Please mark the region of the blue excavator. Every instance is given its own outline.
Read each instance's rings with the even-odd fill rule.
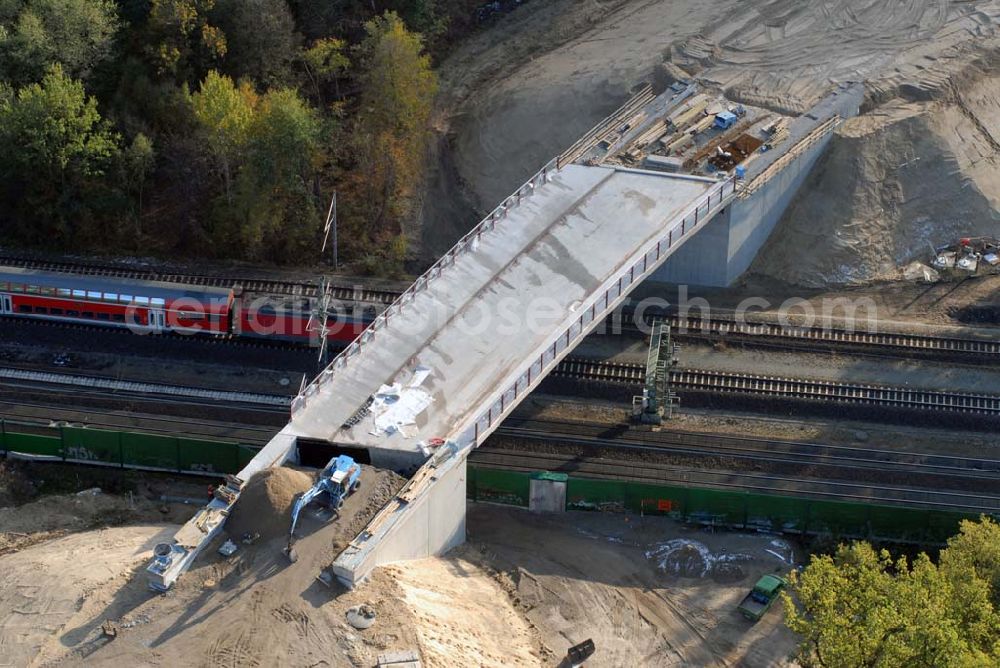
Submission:
[[[288,542],[285,553],[292,563],[297,562],[297,555],[293,547],[295,537],[294,533],[300,513],[307,505],[314,501],[321,503],[338,514],[346,498],[360,487],[361,466],[351,457],[346,455],[339,455],[329,461],[327,465],[321,472],[316,483],[296,499],[291,512],[291,524]]]

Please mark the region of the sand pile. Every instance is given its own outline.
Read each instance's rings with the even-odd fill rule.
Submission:
[[[288,534],[290,524],[290,511],[295,498],[313,485],[314,479],[309,474],[286,467],[274,467],[257,474],[247,482],[226,525],[227,532],[232,536],[240,536],[247,532],[257,532],[265,540]]]
[[[896,101],[843,124],[752,266],[750,272],[805,286],[821,287],[826,285],[900,279],[904,265],[915,259],[928,261],[931,246],[942,246],[964,236],[994,235],[998,228],[1000,197],[1000,121],[1000,77],[982,78],[963,93],[954,93],[939,101],[917,103]]]

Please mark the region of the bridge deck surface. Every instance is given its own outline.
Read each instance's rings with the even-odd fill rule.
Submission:
[[[420,440],[455,436],[485,408],[484,401],[515,373],[521,373],[538,350],[550,344],[584,299],[595,294],[629,262],[644,244],[663,234],[667,224],[688,212],[692,204],[714,185],[710,180],[570,164],[552,176],[478,239],[470,250],[459,255],[397,312],[391,310],[389,321],[338,367],[294,413],[290,428],[295,434],[351,446],[418,452]],[[393,408],[392,397],[349,427],[342,426],[384,384],[408,385],[419,367],[428,370],[417,392],[404,391]],[[384,423],[398,417],[429,399],[428,403],[410,425],[387,434]]]

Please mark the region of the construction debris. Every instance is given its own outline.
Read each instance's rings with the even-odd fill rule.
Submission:
[[[417,652],[412,650],[399,652],[389,652],[378,655],[377,660],[376,668],[422,668],[422,663]]]
[[[958,270],[963,275],[990,274],[1000,273],[1000,239],[993,237],[965,237],[960,239],[955,243],[933,249],[933,256],[931,263],[934,268],[940,270]]]
[[[221,555],[225,557],[229,557],[233,555],[238,549],[238,545],[231,540],[226,540],[220,547],[218,551]]]
[[[117,625],[114,621],[109,619],[104,621],[101,626],[102,635],[107,638],[112,639],[117,637],[119,629]]]
[[[360,630],[367,629],[374,625],[376,617],[376,610],[369,605],[364,604],[349,608],[346,613],[346,618],[349,624],[353,627]]]

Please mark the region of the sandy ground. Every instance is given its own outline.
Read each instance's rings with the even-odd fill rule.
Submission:
[[[94,630],[104,620],[92,618],[111,599],[110,592],[123,585],[136,565],[147,559],[154,545],[170,536],[176,525],[119,527],[74,534],[17,553],[0,556],[0,569],[4,574],[0,586],[0,665],[9,666],[43,665],[47,660],[58,656]]]
[[[431,157],[422,233],[426,257],[441,253],[476,219],[625,99],[638,83],[655,80],[657,68],[666,60],[737,100],[790,113],[802,113],[837,82],[864,81],[868,92],[865,117],[845,124],[752,271],[806,286],[894,278],[903,262],[926,255],[927,246],[995,229],[1000,183],[994,175],[1000,136],[997,126],[998,79],[994,77],[1000,6],[995,0],[943,3],[924,0],[902,3],[891,0],[839,0],[817,4],[778,0],[716,2],[592,1],[530,3],[458,49],[442,68],[442,91],[436,123],[439,139]]]
[[[790,545],[774,537],[736,534],[712,534],[686,528],[668,519],[573,512],[562,516],[532,515],[526,511],[483,504],[469,505],[469,543],[444,560],[456,571],[467,560],[491,572],[539,635],[545,650],[545,665],[557,665],[569,647],[591,637],[598,649],[588,666],[702,666],[719,665],[768,666],[787,665],[796,638],[783,627],[781,611],[774,611],[754,626],[738,615],[734,609],[756,579],[765,573],[784,572],[797,557]]]
[[[292,565],[282,552],[286,539],[283,534],[245,547],[227,560],[211,549],[167,596],[150,593],[141,572],[116,592],[114,601],[99,617],[111,612],[120,618],[142,618],[145,622],[123,632],[109,644],[90,633],[65,650],[68,665],[149,665],[274,666],[353,665],[374,663],[375,654],[386,649],[406,649],[415,642],[409,623],[396,617],[394,582],[386,581],[381,591],[353,592],[341,595],[315,580],[317,575],[401,485],[399,477],[368,467],[363,472],[361,489],[347,500],[339,518],[331,522],[327,512],[307,510],[301,519],[296,546],[298,561]],[[363,636],[346,626],[344,615],[349,606],[369,602],[383,619],[377,628]],[[261,512],[259,521],[262,527],[287,523],[287,507],[271,513]]]
[[[400,604],[409,607],[415,618],[415,626],[425,665],[458,668],[466,666],[538,666],[542,660],[540,641],[536,631],[514,606],[496,580],[484,568],[461,557],[443,559],[431,558],[391,566],[387,570],[404,593]]]
[[[735,614],[734,606],[759,574],[785,570],[799,558],[792,546],[773,537],[702,533],[661,519],[579,513],[563,516],[535,516],[520,510],[484,505],[470,507],[468,543],[444,557],[399,564],[377,570],[370,581],[352,592],[324,586],[314,578],[399,484],[397,477],[368,468],[360,490],[348,500],[337,522],[311,510],[304,515],[295,565],[280,552],[285,538],[266,531],[288,520],[283,506],[309,478],[291,470],[269,486],[270,498],[283,510],[269,515],[258,493],[251,505],[267,535],[227,560],[210,550],[166,596],[148,591],[144,571],[153,545],[171,535],[178,525],[158,523],[91,529],[95,495],[64,496],[0,511],[0,531],[35,537],[0,556],[0,665],[371,666],[381,651],[417,650],[427,666],[557,666],[569,645],[593,637],[599,651],[588,665],[784,665],[795,640],[781,625],[778,611],[753,626]],[[347,625],[346,611],[364,603],[377,611],[375,626],[361,631]],[[104,637],[100,626],[109,619],[119,626],[115,639]],[[58,518],[32,532],[29,518]],[[100,504],[121,507],[129,500],[110,496]],[[72,532],[55,538],[48,530],[55,523]]]
[[[819,286],[834,283],[856,283],[897,278],[910,260],[931,261],[930,248],[953,243],[960,237],[996,236],[1000,214],[1000,178],[996,177],[1000,156],[1000,127],[995,120],[1000,110],[1000,78],[978,70],[974,79],[961,82],[934,101],[894,101],[860,117],[845,122],[750,270],[796,284]]]

